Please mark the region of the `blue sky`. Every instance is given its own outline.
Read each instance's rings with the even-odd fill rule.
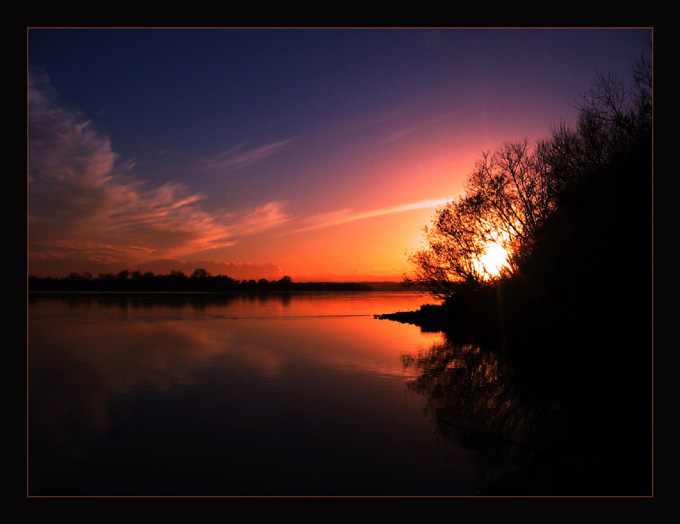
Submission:
[[[420,231],[441,201],[455,197],[482,151],[493,150],[504,141],[547,137],[552,124],[574,121],[576,100],[600,72],[627,75],[634,60],[648,48],[649,29],[127,29],[36,29],[28,29],[29,111],[29,268],[40,274],[142,268],[165,272],[170,266],[190,272],[198,262],[216,274],[230,272],[239,279],[290,275],[297,280],[398,279],[407,269],[405,252],[416,244]]]

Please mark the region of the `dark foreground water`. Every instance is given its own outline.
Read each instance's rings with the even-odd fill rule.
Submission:
[[[416,309],[428,299],[412,293],[372,292],[337,293],[326,292],[257,295],[127,294],[29,296],[29,370],[28,493],[32,496],[469,496],[480,494],[597,495],[648,495],[650,491],[649,420],[632,407],[648,389],[639,388],[608,361],[593,366],[581,358],[559,358],[543,370],[541,353],[531,361],[540,365],[516,370],[502,355],[434,333],[424,333],[416,326],[373,318],[377,314]]]
[[[425,299],[411,293],[313,293],[254,295],[86,295],[31,297],[29,304],[29,495],[431,495],[471,493],[473,484],[461,481],[449,463],[466,463],[460,450],[443,441],[424,412],[424,399],[406,386],[415,373],[404,365],[404,357],[441,340],[441,334],[422,334],[417,327],[373,319],[374,314],[418,307]]]

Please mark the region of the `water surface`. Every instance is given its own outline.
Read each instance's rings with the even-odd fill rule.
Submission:
[[[406,363],[415,354],[443,341],[440,333],[423,333],[415,326],[374,319],[375,314],[414,309],[428,300],[418,294],[385,292],[332,293],[327,292],[256,295],[82,295],[30,297],[29,308],[29,495],[205,495],[209,496],[422,495],[456,495],[473,493],[474,485],[465,474],[469,463],[461,448],[441,436],[425,412],[426,400],[411,387],[418,371]]]

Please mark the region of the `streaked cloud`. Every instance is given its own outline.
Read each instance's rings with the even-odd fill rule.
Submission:
[[[406,126],[399,130],[390,129],[389,135],[380,142],[382,144],[388,144],[402,139],[408,136],[416,134],[422,130],[445,121],[461,117],[462,115],[475,109],[476,108],[467,104],[465,107],[455,110],[442,113],[434,117],[409,126]]]
[[[208,159],[203,162],[203,168],[209,170],[233,170],[249,166],[277,154],[294,139],[287,139],[257,147],[248,147],[247,143],[240,144]]]
[[[307,224],[290,231],[297,232],[307,231],[336,226],[356,221],[392,214],[430,208],[434,209],[445,204],[451,200],[450,198],[440,198],[436,199],[423,200],[411,203],[374,209],[366,211],[360,211],[344,210],[316,215],[303,221]]]
[[[80,112],[63,107],[45,77],[30,77],[29,82],[29,254],[32,260],[63,260],[68,258],[107,262],[139,261],[185,257],[230,246],[244,236],[251,235],[276,227],[288,220],[283,202],[270,202],[221,213],[207,212],[201,207],[205,197],[180,183],[170,182],[155,187],[133,175],[134,162],[121,160],[113,150],[109,138],[94,129],[93,125]],[[280,143],[258,151],[243,152],[240,163],[270,154],[284,145]]]
[[[400,140],[405,137],[413,134],[428,126],[431,123],[427,122],[422,124],[403,129],[395,133],[393,133],[389,136],[381,141],[382,144],[388,144]]]

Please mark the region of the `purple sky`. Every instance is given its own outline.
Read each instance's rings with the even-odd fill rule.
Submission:
[[[650,29],[425,29],[29,29],[29,274],[63,276],[72,271],[108,272],[139,268],[163,273],[175,268],[190,273],[196,266],[238,278],[275,278],[290,274],[295,280],[395,280],[408,270],[406,252],[417,247],[421,230],[440,203],[457,195],[480,154],[510,140],[544,138],[558,121],[573,122],[576,101],[600,72],[627,76],[634,60],[649,49]]]

